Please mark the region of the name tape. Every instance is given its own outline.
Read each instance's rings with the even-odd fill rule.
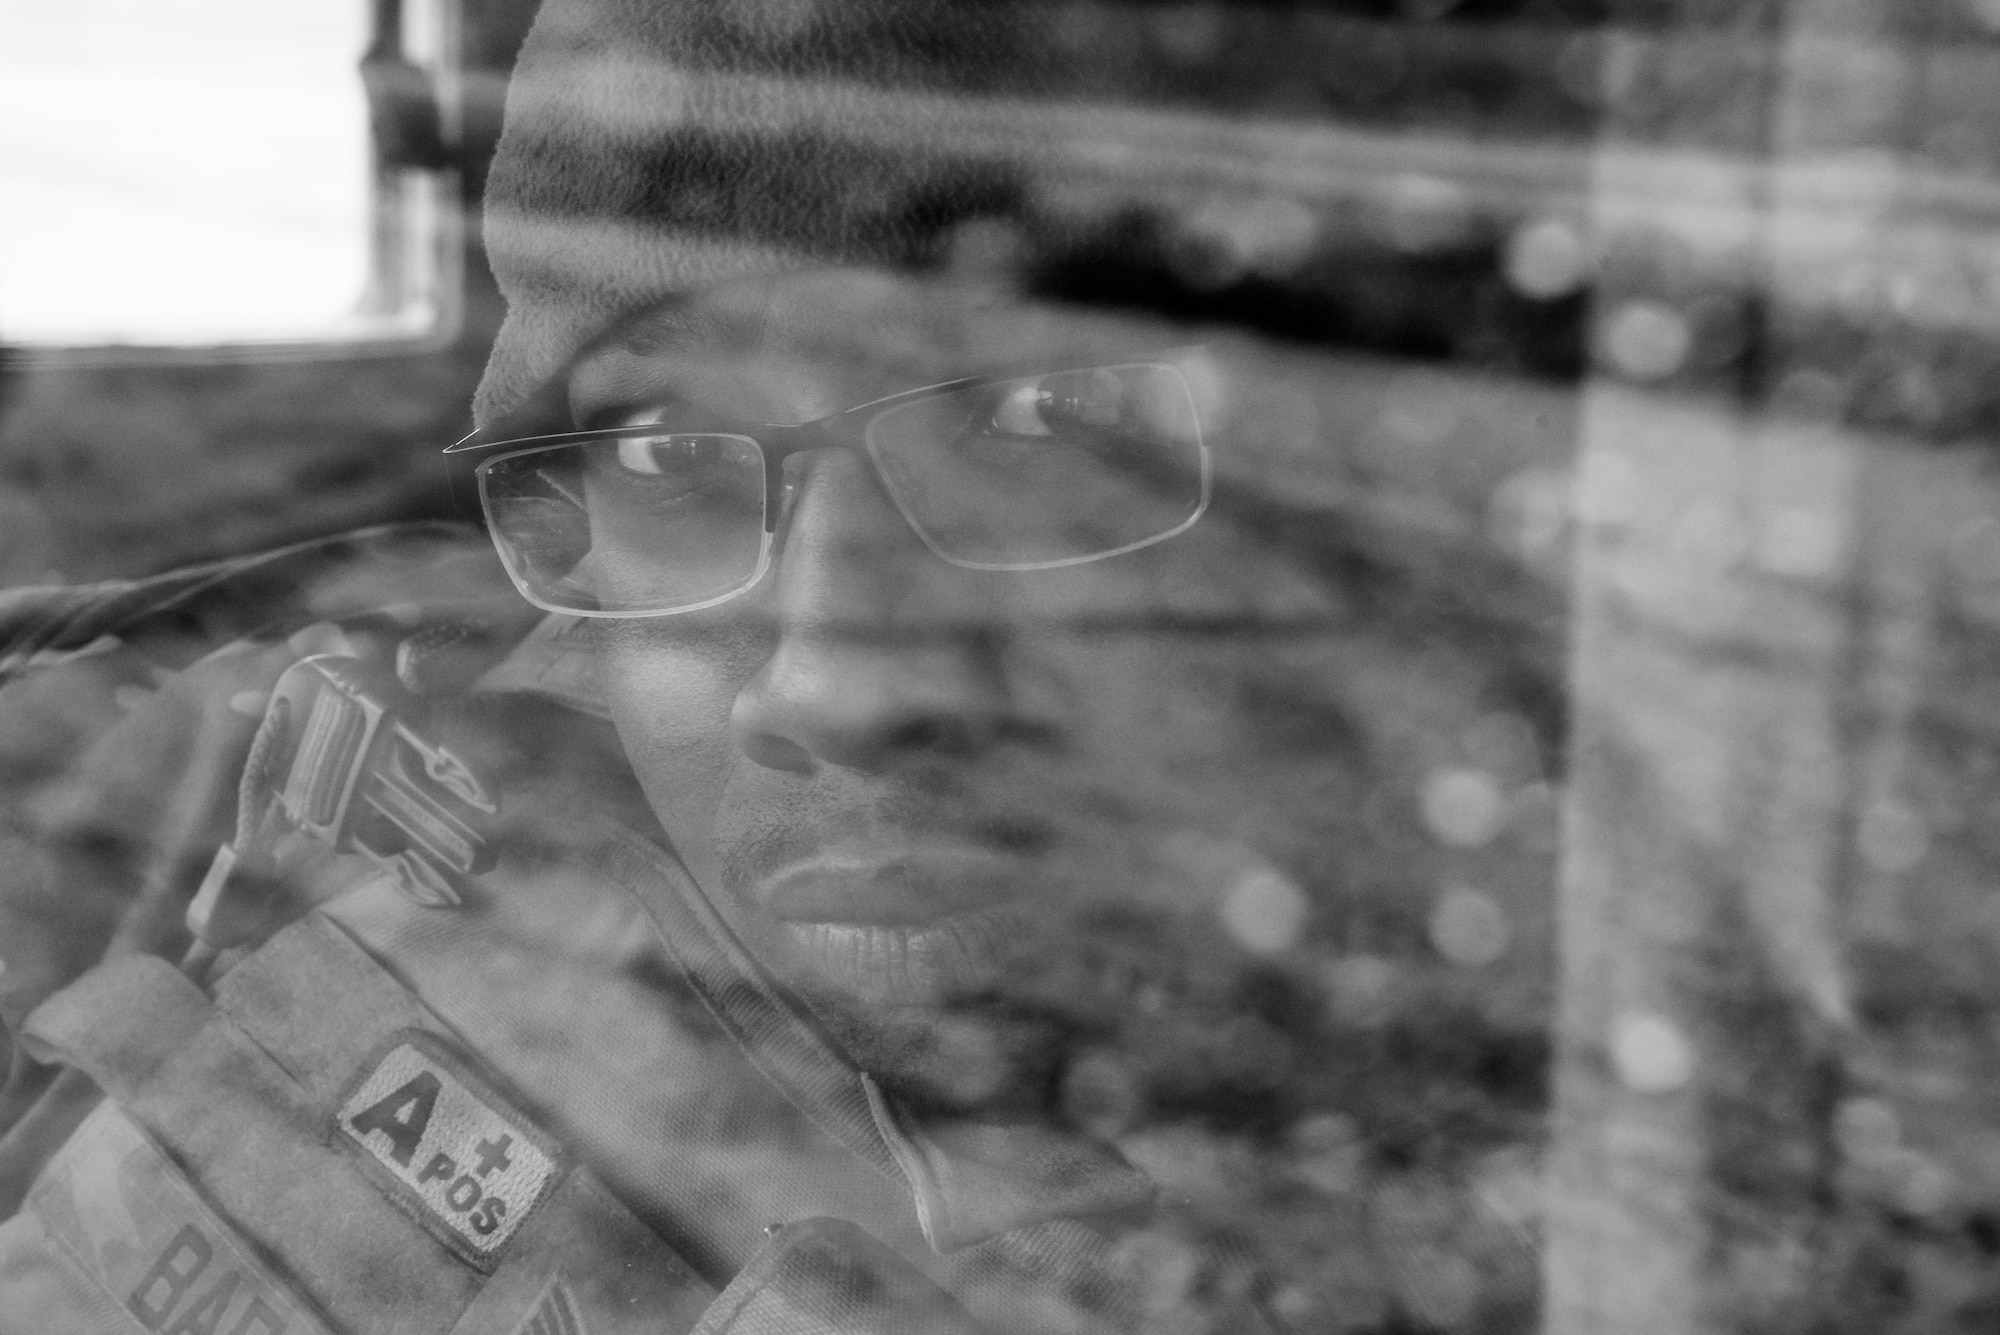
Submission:
[[[367,1067],[336,1115],[338,1133],[361,1152],[374,1180],[456,1254],[482,1271],[491,1271],[505,1246],[561,1178],[563,1167],[556,1147],[524,1118],[515,1113],[433,1037],[415,1029],[394,1036]]]
[[[120,1306],[138,1331],[174,1335],[180,1332],[228,1332],[232,1335],[329,1335],[328,1331],[286,1281],[239,1237],[235,1229],[200,1198],[181,1172],[120,1109],[107,1101],[91,1114],[39,1179],[27,1203],[46,1229],[65,1243],[66,1256]],[[63,1324],[60,1313],[40,1312],[51,1327]]]

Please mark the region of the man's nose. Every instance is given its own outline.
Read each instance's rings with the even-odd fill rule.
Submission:
[[[763,766],[809,773],[822,764],[871,772],[892,767],[900,760],[977,753],[1019,723],[1000,659],[1003,637],[990,574],[957,569],[931,554],[904,521],[863,458],[850,451],[809,455],[765,602],[775,625],[770,658],[737,695],[732,722],[743,753]]]

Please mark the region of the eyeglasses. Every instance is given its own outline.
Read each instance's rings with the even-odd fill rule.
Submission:
[[[1084,563],[1140,549],[1185,531],[1210,501],[1210,460],[1188,384],[1169,362],[1135,362],[1031,375],[962,380],[897,394],[804,425],[727,425],[717,430],[671,430],[659,422],[495,442],[463,441],[446,454],[487,453],[474,470],[482,509],[505,568],[528,601],[551,611],[602,617],[659,616],[713,607],[755,587],[771,562],[785,458],[810,449],[849,448],[864,453],[905,522],[936,557],[975,570],[1035,570]]]

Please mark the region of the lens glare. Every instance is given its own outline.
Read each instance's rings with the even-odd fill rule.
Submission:
[[[764,552],[764,464],[758,445],[748,437],[723,434],[662,433],[548,447],[490,460],[481,469],[482,496],[502,554],[520,582],[542,603],[565,610],[628,613],[691,609],[725,598],[756,579]]]
[[[1207,496],[1203,451],[1191,395],[1177,371],[1165,364],[1132,364],[988,382],[892,405],[870,421],[866,441],[894,498],[913,525],[938,554],[963,565],[996,568],[1025,568],[1074,562],[1133,549],[1177,532],[1198,517]]]

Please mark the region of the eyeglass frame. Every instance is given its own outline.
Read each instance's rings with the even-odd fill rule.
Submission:
[[[441,452],[450,464],[477,460],[472,469],[478,490],[480,511],[504,568],[522,596],[535,606],[557,614],[608,619],[663,617],[704,610],[734,600],[755,588],[768,572],[782,509],[784,461],[813,449],[846,449],[863,456],[904,523],[932,554],[956,567],[974,570],[1024,572],[1082,565],[1150,547],[1185,532],[1205,514],[1211,501],[1213,462],[1198,410],[1180,367],[1167,358],[1199,349],[1176,349],[1171,353],[1116,362],[968,376],[891,394],[803,423],[747,423],[704,414],[694,420],[714,421],[715,426],[685,427],[646,423],[489,440],[477,429]],[[945,553],[909,512],[890,481],[866,434],[869,423],[887,409],[930,397],[1035,377],[1144,366],[1172,370],[1190,396],[1201,496],[1189,516],[1169,530],[1105,552],[1026,563],[971,562]],[[764,462],[763,524],[757,564],[743,582],[728,591],[697,603],[663,609],[612,611],[555,606],[534,592],[500,540],[487,499],[485,480],[489,466],[507,459],[576,445],[661,436],[715,436],[749,441]]]

